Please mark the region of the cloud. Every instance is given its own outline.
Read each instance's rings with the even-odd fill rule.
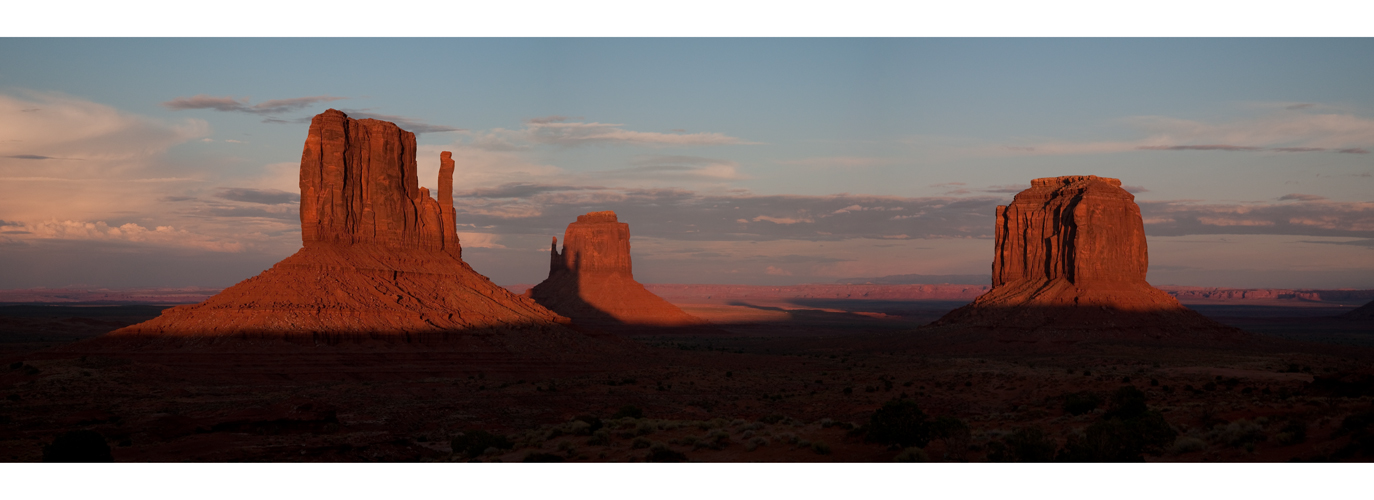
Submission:
[[[770,275],[789,276],[793,274],[791,272],[774,266],[773,266],[766,266],[765,273]]]
[[[236,112],[254,114],[279,114],[292,112],[310,107],[320,103],[346,99],[342,97],[324,96],[301,97],[284,99],[270,100],[253,105],[249,103],[249,98],[237,99],[230,97],[215,97],[201,94],[190,97],[180,97],[161,103],[166,108],[176,110],[210,109],[223,112]]]
[[[579,118],[575,118],[558,115],[553,115],[551,116],[528,119],[523,122],[529,124],[538,124],[561,123],[570,121],[576,119],[581,119]]]
[[[298,203],[300,199],[300,194],[272,189],[233,188],[217,188],[216,196],[223,199],[251,203],[272,205],[288,203]]]
[[[459,193],[455,193],[455,197],[476,198],[524,198],[547,192],[562,191],[591,190],[600,190],[606,188],[600,187],[562,186],[533,183],[511,183],[496,187],[475,189]]]
[[[815,168],[860,168],[892,164],[894,160],[887,158],[847,156],[838,156],[836,157],[818,157],[788,160],[779,160],[775,162],[784,165],[791,165]]]
[[[457,232],[459,238],[460,246],[466,249],[476,248],[493,249],[507,249],[507,247],[499,243],[500,236],[495,234],[486,233],[464,232]]]
[[[1292,193],[1279,197],[1278,200],[1283,201],[1293,200],[1304,201],[1319,201],[1328,199],[1322,196],[1305,194]]]
[[[527,121],[525,129],[519,132],[523,139],[532,143],[570,147],[594,145],[682,146],[702,146],[748,144],[757,144],[719,133],[685,133],[677,132],[669,133],[633,131],[622,128],[624,124],[588,122],[567,122],[565,117],[553,117],[561,120]]]
[[[419,119],[395,115],[390,115],[374,113],[364,110],[340,109],[350,117],[356,119],[375,119],[394,123],[404,130],[418,134],[427,133],[448,132],[465,131],[465,129],[443,125],[430,124]]]
[[[714,181],[747,179],[748,177],[739,173],[737,163],[732,161],[684,155],[639,155],[632,159],[630,168],[599,171],[593,173],[599,177],[617,179],[630,177],[637,178],[681,179]]]
[[[31,240],[85,240],[118,241],[155,244],[164,246],[190,248],[220,252],[238,252],[244,250],[244,245],[236,241],[227,241],[192,233],[169,226],[156,226],[153,230],[132,222],[116,226],[100,221],[95,222],[52,219],[35,223],[25,223],[19,226],[8,225],[0,233],[0,241],[21,242]]]
[[[1292,194],[1281,197],[1279,203],[1209,204],[1177,201],[1139,201],[1148,236],[1173,236],[1207,234],[1250,234],[1291,235],[1374,238],[1374,202],[1335,202],[1311,195]]]
[[[1209,151],[1260,151],[1265,148],[1227,145],[1181,145],[1179,146],[1141,146],[1136,149],[1145,150],[1164,150],[1177,151],[1186,150]]]
[[[1159,116],[1133,116],[1118,121],[1135,138],[1122,140],[1083,142],[1040,140],[1025,144],[1000,145],[984,151],[992,154],[1045,155],[1099,154],[1132,151],[1201,151],[1267,153],[1326,153],[1367,154],[1369,145],[1374,144],[1374,120],[1343,111],[1305,103],[1289,104],[1281,106],[1264,106],[1257,108],[1261,113],[1228,122],[1206,122]]]

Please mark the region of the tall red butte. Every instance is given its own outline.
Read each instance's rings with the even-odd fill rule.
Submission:
[[[633,278],[630,251],[628,223],[619,222],[614,211],[601,211],[578,216],[576,222],[570,223],[565,230],[563,252],[558,251],[557,237],[553,239],[549,277],[525,294],[548,308],[572,319],[577,324],[606,327],[625,326],[688,326],[705,325],[705,321],[687,314],[677,307],[650,292]]]
[[[418,187],[415,135],[389,122],[370,119],[356,120],[332,109],[313,117],[302,155],[300,175],[303,248],[259,275],[242,282],[198,304],[171,308],[155,319],[112,332],[110,337],[151,336],[274,338],[303,338],[328,342],[348,338],[377,338],[419,341],[479,330],[540,330],[561,335],[578,335],[562,326],[569,321],[523,297],[517,296],[491,282],[463,262],[455,225],[452,192],[453,161],[449,152],[442,153],[437,202],[426,188]]]
[[[1172,339],[1190,341],[1239,340],[1245,333],[1220,324],[1182,306],[1174,297],[1146,283],[1148,257],[1142,217],[1133,195],[1121,188],[1120,180],[1089,175],[1033,179],[1031,187],[1017,194],[1010,205],[997,207],[994,260],[992,266],[993,288],[966,306],[953,310],[932,326],[960,325],[989,330],[1002,341]]]

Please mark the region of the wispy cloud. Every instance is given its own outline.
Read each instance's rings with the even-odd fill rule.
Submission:
[[[628,177],[648,177],[666,179],[704,180],[710,181],[737,180],[749,178],[738,171],[738,164],[732,161],[684,155],[640,155],[631,160],[631,167],[627,168],[594,172],[596,176],[622,179]]]
[[[849,169],[888,165],[894,163],[894,159],[875,157],[845,156],[836,156],[832,157],[818,157],[775,161],[779,164],[815,168],[832,168]]]
[[[1374,202],[1334,202],[1316,195],[1290,194],[1280,197],[1278,203],[1213,204],[1177,201],[1151,201],[1139,202],[1149,235],[1172,236],[1199,234],[1257,234],[1362,237],[1374,237]]]
[[[1019,144],[1003,144],[991,151],[1003,154],[1048,155],[1096,154],[1132,151],[1197,151],[1259,153],[1319,153],[1368,154],[1368,148],[1374,144],[1374,120],[1342,110],[1309,103],[1280,103],[1254,107],[1260,114],[1243,119],[1217,123],[1158,116],[1137,116],[1118,120],[1125,130],[1138,137],[1132,139],[1082,142],[1047,140],[1034,140]]]
[[[257,104],[250,104],[250,98],[236,99],[232,97],[217,97],[201,94],[190,97],[180,97],[161,103],[166,108],[176,110],[210,109],[223,112],[234,112],[265,115],[289,113],[310,107],[320,103],[348,99],[343,97],[323,96],[302,97],[264,101]]]
[[[340,109],[351,118],[358,119],[375,119],[394,123],[404,130],[418,134],[427,133],[466,131],[465,129],[444,125],[431,124],[419,119],[396,115],[391,115],[375,113],[366,110]]]
[[[1279,197],[1278,200],[1283,201],[1295,200],[1300,201],[1317,201],[1326,200],[1327,198],[1322,196],[1306,194],[1293,193]]]
[[[216,189],[216,196],[223,199],[242,202],[259,204],[274,205],[288,203],[298,203],[300,199],[300,194],[272,189],[235,188],[228,187]]]
[[[552,121],[538,122],[528,121],[523,132],[528,140],[535,143],[572,147],[592,145],[686,146],[701,146],[743,144],[753,144],[741,139],[714,132],[682,133],[678,132],[667,133],[634,131],[622,128],[624,124],[589,122],[574,122]]]

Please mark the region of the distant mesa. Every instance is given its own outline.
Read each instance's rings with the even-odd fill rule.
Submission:
[[[142,336],[303,338],[325,343],[354,337],[422,341],[464,331],[498,329],[541,329],[553,336],[578,334],[564,327],[569,320],[492,283],[461,260],[461,248],[455,225],[452,192],[454,164],[449,152],[442,152],[437,201],[417,182],[416,136],[388,122],[371,119],[356,120],[332,109],[313,117],[304,147],[300,168],[302,249],[255,277],[245,280],[198,304],[171,308],[155,319],[112,332],[112,338]]]
[[[891,275],[879,277],[861,278],[848,278],[837,280],[836,283],[843,284],[899,285],[923,284],[928,285],[988,285],[989,281],[987,275],[932,275],[906,274],[904,275]]]
[[[620,222],[613,211],[601,211],[578,216],[576,222],[570,223],[565,230],[563,250],[559,253],[557,237],[553,237],[549,277],[525,293],[540,304],[583,325],[606,327],[639,325],[648,326],[685,326],[706,325],[705,321],[684,312],[679,308],[650,292],[633,278],[631,261],[628,223]]]
[[[1000,341],[1170,339],[1205,342],[1244,339],[1244,332],[1215,322],[1181,305],[1174,297],[1146,283],[1148,258],[1142,218],[1133,195],[1121,188],[1120,180],[1089,175],[1033,179],[1031,187],[1017,194],[1010,205],[997,207],[992,288],[969,304],[947,314],[931,326],[964,326],[989,330]]]

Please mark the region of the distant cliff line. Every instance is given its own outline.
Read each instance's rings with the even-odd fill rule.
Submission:
[[[815,298],[881,300],[971,300],[988,289],[989,285],[892,285],[870,284],[814,284],[779,286],[713,284],[644,284],[648,290],[668,300],[716,299],[725,298]],[[77,303],[100,304],[183,304],[200,302],[222,290],[218,288],[187,287],[177,288],[139,288],[117,289],[93,287],[67,287],[0,290],[0,303]],[[1184,303],[1257,302],[1346,304],[1357,305],[1374,300],[1374,289],[1262,289],[1178,286],[1158,286]],[[513,293],[522,293],[533,285],[507,285]]]

